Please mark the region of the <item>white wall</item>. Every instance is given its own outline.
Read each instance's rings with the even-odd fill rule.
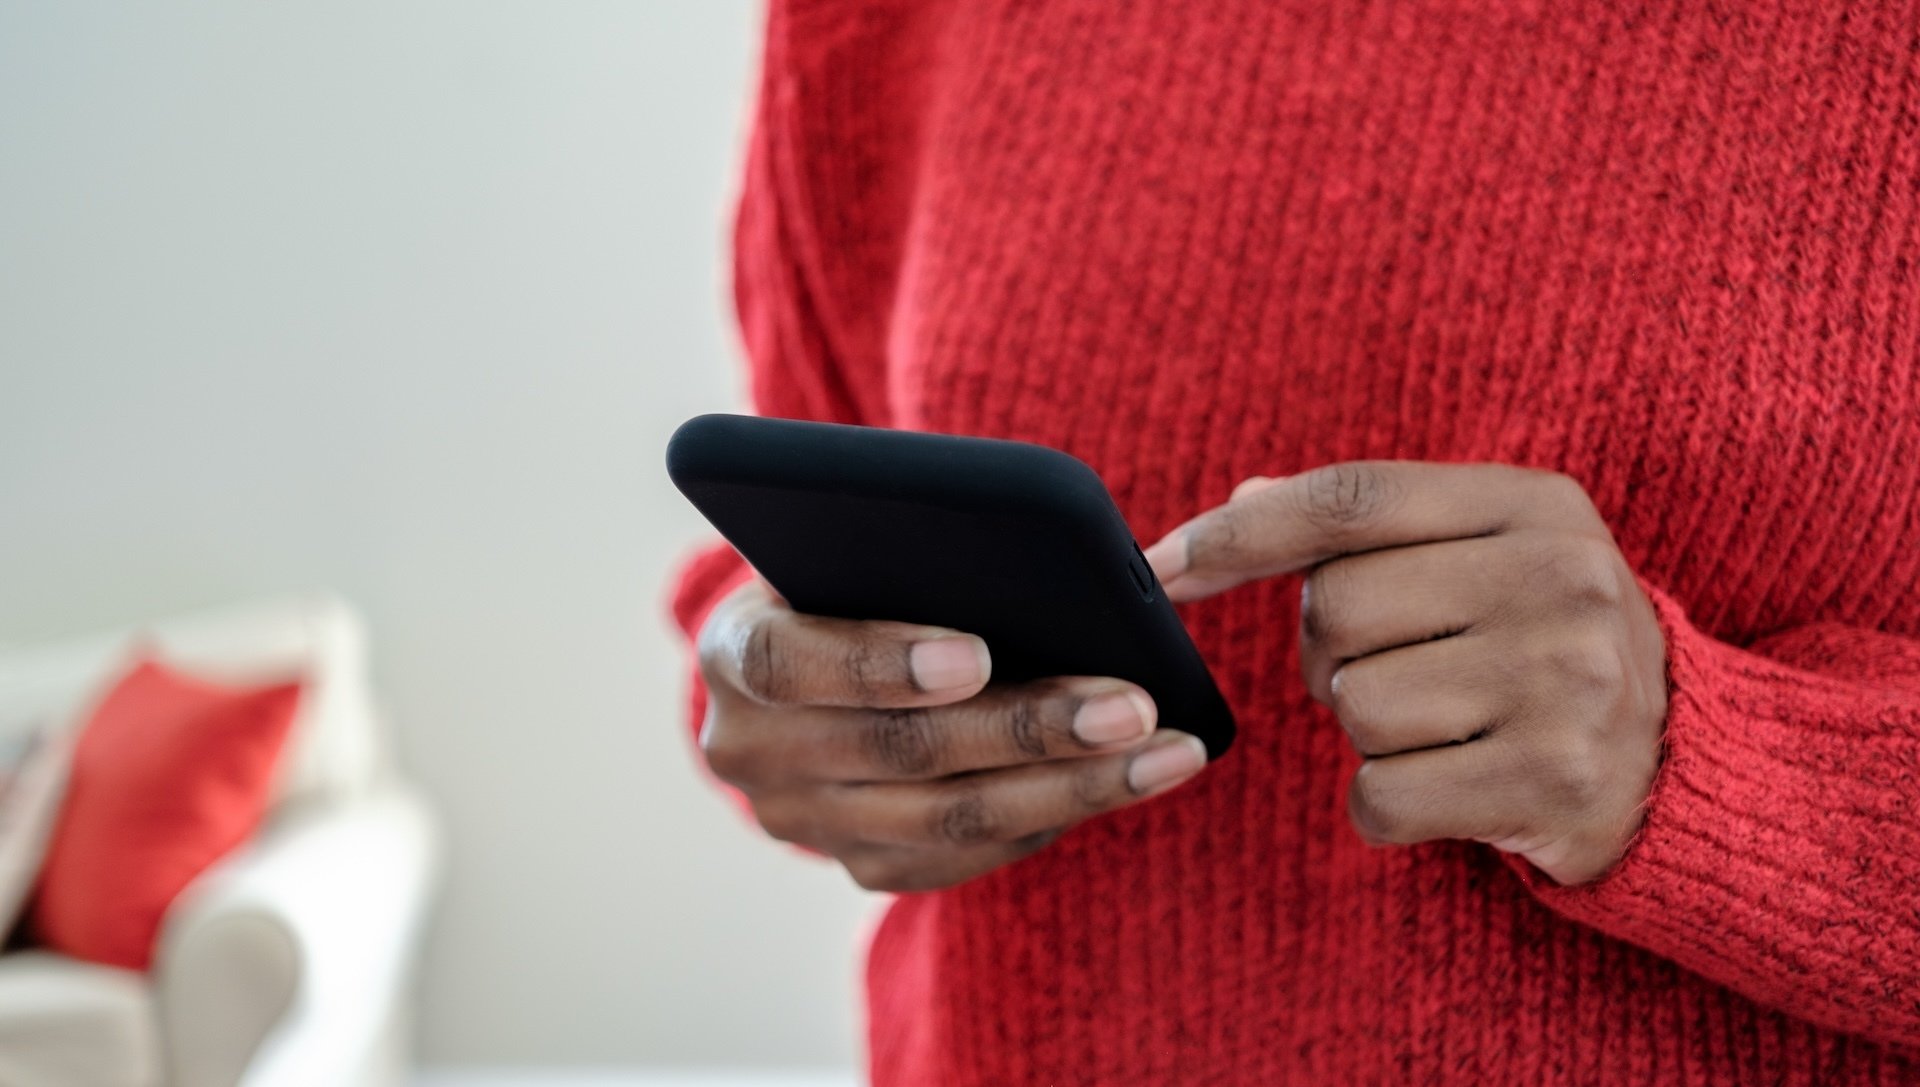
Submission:
[[[762,843],[697,779],[677,715],[680,659],[661,619],[665,569],[701,526],[663,479],[661,445],[679,418],[732,405],[739,384],[724,308],[724,222],[759,13],[745,0],[516,3],[503,0],[340,0],[306,3],[0,1],[0,640],[56,634],[293,587],[332,585],[365,605],[406,760],[442,804],[455,856],[424,979],[423,1052],[435,1063],[852,1063],[856,938],[867,904],[837,872]]]

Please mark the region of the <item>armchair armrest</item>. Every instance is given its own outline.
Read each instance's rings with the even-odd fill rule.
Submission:
[[[363,1084],[376,1076],[403,998],[436,871],[436,831],[421,798],[401,787],[383,786],[363,795],[284,813],[255,839],[208,870],[176,901],[163,926],[153,972],[157,1006],[173,1083],[265,1087]]]

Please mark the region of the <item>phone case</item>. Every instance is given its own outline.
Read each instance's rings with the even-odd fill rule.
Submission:
[[[1083,462],[1061,451],[1029,443],[732,415],[702,415],[683,424],[668,443],[667,468],[675,485],[766,580],[799,612],[856,619],[887,619],[944,626],[980,635],[989,645],[995,684],[1056,675],[1111,675],[1139,684],[1157,701],[1160,725],[1196,735],[1214,758],[1227,751],[1236,731],[1230,710],[1098,475]]]

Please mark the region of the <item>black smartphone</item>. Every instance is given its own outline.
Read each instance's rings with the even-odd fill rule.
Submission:
[[[1066,453],[1031,443],[712,413],[680,425],[667,446],[667,469],[674,484],[775,590],[800,612],[845,618],[894,620],[949,627],[981,636],[989,647],[995,684],[1059,675],[1112,675],[1141,685],[1158,705],[1160,726],[1195,734],[1213,758],[1227,751],[1236,731],[1230,710],[1100,478],[1088,465]]]

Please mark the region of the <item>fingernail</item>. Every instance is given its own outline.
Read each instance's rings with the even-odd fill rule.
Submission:
[[[1136,740],[1146,735],[1152,724],[1155,714],[1152,702],[1136,691],[1127,690],[1090,698],[1078,709],[1073,719],[1072,730],[1077,738],[1090,745],[1104,745]]]
[[[920,690],[930,692],[967,687],[979,684],[987,677],[990,663],[985,642],[976,637],[962,635],[932,639],[916,643],[910,648],[909,661],[913,681]]]
[[[1205,748],[1197,738],[1188,734],[1168,732],[1133,758],[1128,768],[1128,785],[1135,794],[1146,796],[1165,790],[1195,775],[1207,764]]]
[[[1189,559],[1186,546],[1185,525],[1167,535],[1147,549],[1143,553],[1158,579],[1164,584],[1182,575],[1188,567]]]

